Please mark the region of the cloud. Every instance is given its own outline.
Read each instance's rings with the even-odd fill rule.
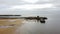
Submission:
[[[19,14],[19,11],[21,13],[21,12],[26,14],[27,11],[29,14],[34,13],[35,14],[35,12],[37,12],[38,11],[38,14],[37,15],[39,15],[40,11],[42,12],[42,14],[44,13],[42,11],[45,11],[45,14],[46,14],[46,11],[48,13],[48,12],[53,13],[54,11],[56,12],[56,11],[60,11],[60,2],[59,2],[60,0],[38,0],[38,2],[35,3],[28,3],[28,2],[25,2],[21,0],[0,0],[0,14],[17,14],[18,13]],[[24,9],[32,9],[32,8],[35,8],[33,10],[22,10],[23,7]],[[49,6],[52,6],[52,7],[48,8]],[[44,5],[44,4],[48,4],[48,5]],[[53,7],[55,7],[54,9]],[[10,10],[9,8],[11,8]],[[36,11],[34,12],[34,11]],[[7,13],[7,12],[9,12]],[[41,5],[42,5],[42,6]],[[52,5],[53,5],[53,6]],[[45,7],[45,8],[44,7]],[[19,9],[18,9],[19,8]],[[35,9],[36,8],[36,9]],[[42,8],[43,8],[43,9]],[[29,12],[28,11],[29,11]],[[55,13],[54,14],[55,14]]]
[[[27,4],[25,5],[19,5],[13,6],[10,8],[8,8],[13,10],[16,9],[28,10],[38,9],[49,8],[53,7],[53,4]]]
[[[38,0],[38,1],[37,0],[31,1],[31,0],[26,0],[26,1],[24,0],[23,2],[22,0],[0,0],[0,4],[8,4],[8,5],[32,4],[31,2],[37,1],[35,4],[40,4],[40,3],[60,3],[59,1],[60,1],[60,0]],[[31,2],[30,2],[31,1]],[[30,3],[29,2],[30,2]],[[33,4],[34,4],[34,3]]]

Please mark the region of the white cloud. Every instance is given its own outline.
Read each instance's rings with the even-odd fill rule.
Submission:
[[[36,13],[37,11],[43,11],[44,10],[45,11],[45,10],[49,12],[54,12],[54,9],[55,11],[60,11],[60,8],[59,8],[60,6],[59,5],[60,5],[59,0],[39,0],[38,3],[35,3],[36,1],[31,1],[34,2],[34,3],[28,3],[28,1],[27,2],[25,2],[21,0],[0,0],[0,14],[4,14],[5,13],[5,14],[16,14],[17,13],[18,14],[19,12],[21,13],[21,12],[24,12],[26,14],[26,12],[24,10],[30,10],[28,13],[30,13],[30,11],[32,11],[31,13],[35,11],[33,9],[36,9]],[[55,9],[53,7],[56,7]],[[30,0],[29,2],[31,2]],[[23,10],[23,9],[25,9]],[[56,3],[55,2],[56,2]],[[43,4],[42,4],[43,3]],[[58,8],[57,7],[58,7]],[[22,10],[22,11],[21,11]],[[33,11],[32,10],[33,10]]]
[[[38,9],[49,8],[54,7],[54,5],[52,4],[28,4],[24,5],[21,5],[13,6],[10,8],[8,9],[14,9],[12,10],[17,9],[27,10]]]
[[[34,3],[38,2],[40,0],[22,0],[23,2]]]

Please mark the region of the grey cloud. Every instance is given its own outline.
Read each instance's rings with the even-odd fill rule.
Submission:
[[[8,13],[11,14],[9,13],[13,14],[11,13],[16,14],[18,13],[19,15],[19,11],[21,13],[25,13],[26,15],[26,12],[31,14],[35,14],[39,15],[39,13],[42,14],[49,14],[47,13],[52,14],[50,13],[55,14],[56,14],[57,10],[59,13],[60,9],[60,3],[59,5],[60,1],[59,3],[60,0],[40,0],[36,3],[34,4],[42,4],[40,3],[46,4],[46,3],[50,4],[50,3],[54,5],[56,8],[47,8],[41,9],[29,10],[30,11],[26,10],[17,9],[13,10],[8,9],[12,6],[25,4],[32,4],[30,3],[22,2],[22,0],[0,0],[0,14],[3,13],[7,14],[5,13],[8,12],[7,15]],[[2,12],[1,13],[1,11],[2,11]],[[17,13],[17,11],[18,11],[18,12]],[[34,13],[34,11],[35,11],[35,12]],[[38,12],[37,13],[37,11],[38,11]],[[55,12],[54,13],[54,11],[55,11]],[[58,13],[57,12],[57,14],[58,14]]]
[[[21,0],[0,0],[0,4],[9,4],[7,5],[11,4],[9,5],[16,5],[25,4],[29,4],[31,3],[24,2]],[[59,1],[60,1],[60,0],[39,0],[37,3],[37,4],[44,3],[60,3]]]

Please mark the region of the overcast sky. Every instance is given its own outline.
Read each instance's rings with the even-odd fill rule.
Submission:
[[[28,15],[32,14],[33,15],[39,15],[40,13],[43,14],[59,14],[60,12],[60,3],[59,5],[60,1],[59,3],[60,0],[0,0],[0,14],[15,14]]]

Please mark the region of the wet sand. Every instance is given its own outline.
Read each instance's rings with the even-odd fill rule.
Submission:
[[[17,28],[21,26],[22,24],[22,20],[20,19],[0,19],[0,34],[18,34],[16,32]]]

